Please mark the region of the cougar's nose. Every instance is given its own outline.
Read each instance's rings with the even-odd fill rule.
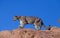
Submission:
[[[12,20],[15,21],[17,20]]]

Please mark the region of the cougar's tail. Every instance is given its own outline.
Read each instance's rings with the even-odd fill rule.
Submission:
[[[42,20],[41,19],[41,24],[43,28],[47,29],[46,25],[44,24]]]

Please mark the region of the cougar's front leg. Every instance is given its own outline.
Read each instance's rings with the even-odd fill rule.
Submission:
[[[23,28],[24,26],[24,24],[22,20],[20,20],[20,23],[19,28]]]
[[[20,26],[19,24],[20,28],[23,28],[25,26],[26,22],[22,20],[20,20]]]

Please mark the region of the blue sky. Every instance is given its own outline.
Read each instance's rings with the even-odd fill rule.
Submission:
[[[13,19],[13,18],[15,15],[26,16],[36,16],[42,19],[44,23],[46,26],[51,25],[55,26],[60,27],[60,23],[59,25],[58,20],[60,17],[60,0],[0,0],[0,30],[10,30],[17,29],[19,25],[19,22],[18,21],[14,22]],[[23,28],[34,28],[34,26],[32,25],[27,25]]]

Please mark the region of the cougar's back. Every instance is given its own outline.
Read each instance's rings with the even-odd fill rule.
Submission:
[[[34,23],[37,17],[33,16],[27,16],[26,19],[28,23]]]

